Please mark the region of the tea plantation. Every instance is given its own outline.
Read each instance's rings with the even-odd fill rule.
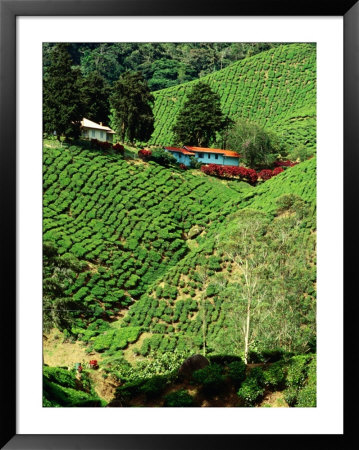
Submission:
[[[314,44],[284,44],[239,61],[202,78],[220,96],[223,113],[233,119],[249,119],[276,133],[285,150],[306,154],[300,163],[281,160],[269,177],[256,176],[255,180],[217,173],[211,176],[193,167],[189,168],[156,158],[146,158],[134,149],[119,152],[109,144],[97,146],[92,142],[71,140],[55,144],[53,140],[44,141],[43,156],[43,313],[44,335],[52,336],[54,353],[63,345],[75,351],[67,371],[65,360],[52,354],[52,367],[44,366],[44,407],[105,406],[100,393],[105,393],[110,406],[272,406],[274,397],[279,398],[278,406],[316,406],[316,48]],[[155,92],[155,130],[148,145],[174,145],[171,128],[193,85],[197,80]],[[187,379],[182,379],[179,369],[185,359],[196,353],[208,358],[209,365],[193,371]],[[78,374],[72,366],[75,359],[83,363],[83,372]],[[98,362],[97,373],[87,362],[91,360]],[[53,328],[60,330],[54,339]]]
[[[44,212],[43,221],[44,243],[55,248],[58,258],[73,258],[83,262],[76,275],[73,269],[68,277],[65,292],[73,301],[72,309],[77,306],[85,320],[78,320],[79,327],[87,325],[87,319],[92,321],[98,318],[114,317],[122,307],[126,307],[146,292],[147,288],[171,267],[176,265],[190,250],[185,240],[193,227],[203,227],[223,221],[227,213],[236,210],[241,194],[210,178],[173,169],[166,169],[154,163],[127,162],[116,156],[103,155],[99,152],[73,147],[62,149],[44,147]],[[45,264],[45,276],[51,277],[54,267]]]
[[[286,44],[237,62],[221,70],[199,79],[211,86],[214,91],[219,94],[223,113],[234,119],[245,118],[256,122],[276,132],[289,149],[303,145],[313,152],[315,150],[316,134],[316,46],[312,44]],[[196,81],[191,82],[161,90],[155,93],[155,131],[152,136],[151,143],[158,145],[168,145],[175,144],[171,130],[172,125],[176,122],[176,117],[193,85]]]
[[[58,279],[62,287],[60,305],[56,304],[54,291],[45,290],[48,300],[44,311],[58,318],[57,324],[69,338],[82,341],[89,351],[102,353],[101,370],[122,380],[136,379],[141,373],[142,379],[151,379],[154,375],[169,376],[187,356],[195,353],[244,355],[243,336],[235,327],[245,316],[243,269],[247,266],[253,267],[253,309],[249,361],[266,361],[266,354],[293,355],[315,350],[315,157],[288,169],[255,188],[243,182],[225,181],[203,175],[198,171],[182,171],[176,168],[165,168],[153,162],[129,160],[74,146],[58,148],[44,146],[44,248],[52,251],[44,253],[44,286]],[[65,267],[66,277],[59,278]]]

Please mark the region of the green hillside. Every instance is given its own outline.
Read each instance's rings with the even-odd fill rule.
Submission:
[[[222,247],[238,224],[257,220],[261,227],[249,231],[253,239],[260,241],[264,235],[263,244],[275,262],[276,254],[273,250],[276,240],[281,239],[281,227],[288,228],[288,252],[293,252],[293,259],[288,258],[294,265],[302,263],[301,284],[294,287],[312,296],[314,272],[307,262],[313,259],[315,241],[309,229],[314,227],[315,171],[315,157],[292,168],[255,188],[243,183],[228,183],[193,172],[164,168],[154,163],[124,161],[120,157],[102,155],[98,152],[74,147],[60,149],[44,148],[44,244],[53,248],[56,256],[45,258],[44,278],[53,280],[57,267],[71,262],[64,284],[63,296],[68,306],[58,308],[72,310],[72,332],[93,345],[93,349],[98,351],[123,349],[139,338],[142,332],[152,333],[137,351],[145,356],[151,350],[163,352],[178,349],[198,349],[202,346],[200,304],[202,294],[207,298],[209,332],[215,340],[217,330],[221,329],[226,314],[222,297],[212,285],[217,283],[216,275],[223,272],[225,286],[233,269]],[[298,194],[303,204],[294,206],[292,201],[284,206],[290,213],[283,217],[276,217],[277,199],[284,194]],[[208,270],[205,283],[198,274],[199,268]],[[299,340],[288,351],[308,344]],[[270,274],[282,280],[282,272]],[[268,346],[274,348],[279,343],[275,340]],[[129,313],[120,319],[132,303]],[[291,293],[287,290],[283,300]],[[306,306],[312,311],[312,303]]]
[[[154,352],[164,353],[175,349],[199,351],[203,344],[203,313],[206,318],[206,345],[212,351],[230,353],[237,344],[237,352],[242,353],[241,336],[226,342],[229,333],[233,334],[233,317],[228,320],[243,286],[243,277],[238,275],[238,261],[233,260],[227,247],[231,240],[241,257],[240,266],[253,265],[253,275],[256,279],[258,300],[261,292],[265,292],[265,297],[259,308],[262,314],[268,316],[268,322],[260,324],[256,333],[255,346],[258,351],[280,348],[297,352],[305,351],[315,342],[315,233],[315,208],[314,204],[315,190],[315,158],[293,168],[246,193],[242,193],[234,214],[228,214],[220,226],[210,224],[191,245],[191,250],[176,266],[169,269],[152,290],[132,306],[123,321],[130,326],[145,326],[151,333],[135,351],[144,356]],[[285,317],[281,317],[282,324],[287,323],[282,335],[275,326],[270,330],[279,318],[275,315],[282,314],[290,304]],[[238,318],[244,315],[244,310],[238,312]]]
[[[48,407],[93,407],[104,406],[106,402],[98,397],[92,387],[88,376],[84,373],[79,381],[76,377],[76,372],[74,369],[70,371],[63,368],[49,367],[45,366],[43,369],[43,406]]]
[[[71,309],[80,309],[85,319],[110,318],[144,293],[149,285],[153,283],[170,267],[176,265],[189,251],[186,241],[186,236],[194,226],[204,227],[211,223],[220,223],[228,212],[234,212],[241,194],[217,181],[201,174],[195,175],[175,169],[166,169],[154,163],[145,164],[140,162],[124,161],[121,157],[104,155],[99,152],[74,147],[58,149],[44,147],[44,198],[43,226],[45,249],[45,279],[51,279],[60,259],[62,265],[67,265],[70,272],[64,283],[63,297],[72,300]],[[79,327],[86,325],[79,319]],[[50,282],[50,298],[53,289]]]
[[[315,150],[316,134],[316,46],[312,44],[287,44],[239,61],[219,71],[201,78],[201,81],[208,83],[214,91],[220,95],[223,112],[233,119],[244,118],[258,122],[263,126],[276,132],[290,150],[304,144],[308,149]],[[171,129],[176,117],[195,81],[155,92],[155,129],[150,143],[157,145],[169,145],[174,144]]]
[[[199,171],[181,171],[174,167],[165,168],[155,163],[132,160],[74,146],[58,148],[44,146],[44,323],[65,330],[65,336],[82,342],[90,354],[101,354],[101,371],[131,384],[140,376],[145,389],[153,389],[154,376],[170,377],[188,355],[205,352],[212,357],[227,354],[247,357],[251,361],[266,361],[266,355],[293,355],[314,351],[316,338],[315,319],[315,216],[316,162],[313,158],[288,169],[264,183],[254,187],[242,182],[221,180],[206,176]],[[46,400],[52,404],[65,405],[94,399],[82,393],[76,396],[71,386],[53,385],[53,381],[46,380]],[[244,301],[250,289],[252,298],[251,327],[248,338],[248,356],[243,345],[243,328],[247,305]]]

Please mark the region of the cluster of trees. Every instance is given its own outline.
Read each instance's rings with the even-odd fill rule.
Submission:
[[[111,86],[96,69],[84,76],[73,63],[66,44],[60,43],[51,48],[48,65],[44,74],[43,101],[44,105],[43,124],[45,133],[74,138],[79,137],[82,118],[86,116],[90,120],[107,123],[110,115],[111,124],[122,142],[128,142],[133,145],[136,141],[148,142],[154,130],[154,97],[144,76],[139,72],[124,72]],[[194,85],[182,107],[172,128],[176,144],[208,147],[220,139],[222,147],[241,151],[242,157],[247,166],[258,169],[267,167],[273,163],[281,149],[278,138],[258,125],[244,120],[234,121],[223,114],[219,95],[214,92],[208,84],[199,82]]]
[[[224,43],[217,42],[213,43],[71,43],[68,47],[74,66],[78,68],[86,78],[96,71],[110,85],[116,82],[122,74],[127,72],[140,71],[146,80],[151,91],[162,89],[196,79],[223,68],[236,61],[280,45],[279,43]],[[51,55],[54,44],[46,43],[43,48],[44,66],[46,72],[51,64]]]
[[[199,81],[193,87],[177,116],[177,120],[172,128],[176,145],[189,145],[203,147],[208,147],[213,144],[220,147],[240,152],[242,161],[249,167],[253,169],[261,169],[272,165],[280,153],[285,153],[285,149],[281,145],[277,136],[272,132],[265,129],[256,123],[241,119],[234,122],[230,117],[223,114],[219,95],[213,91],[209,85]]]
[[[125,73],[111,87],[105,78],[96,70],[83,75],[77,66],[73,66],[73,61],[68,51],[68,44],[60,43],[52,47],[48,55],[48,64],[44,73],[43,96],[43,128],[45,133],[50,134],[55,133],[57,137],[76,138],[80,135],[81,119],[85,117],[96,122],[108,123],[111,109],[113,114],[112,124],[123,142],[128,141],[132,143],[136,140],[148,141],[153,131],[154,119],[152,109],[154,99],[143,76],[139,72]]]

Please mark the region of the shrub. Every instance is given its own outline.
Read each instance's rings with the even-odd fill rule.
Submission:
[[[296,406],[299,407],[316,407],[316,386],[311,384],[306,385],[303,389],[299,391],[297,398],[297,402]]]
[[[269,388],[272,389],[280,389],[284,387],[285,381],[285,374],[284,372],[282,363],[274,363],[268,368],[263,372],[264,381],[264,385]]]
[[[268,169],[262,169],[258,174],[258,178],[264,181],[268,180],[269,179],[273,176],[273,174],[272,170]]]
[[[190,167],[194,169],[200,169],[202,165],[200,161],[198,161],[196,157],[192,156],[190,156]]]
[[[118,143],[117,143],[112,146],[113,150],[114,150],[118,153],[123,155],[124,153],[124,146]]]
[[[288,405],[291,406],[295,406],[297,399],[298,392],[296,388],[291,387],[291,388],[286,389],[284,392],[284,398]]]
[[[308,377],[306,386],[299,391],[297,399],[297,405],[295,406],[302,407],[316,407],[316,361],[314,358],[309,364],[308,373]]]
[[[151,378],[145,381],[145,382],[140,388],[140,392],[146,394],[147,398],[152,398],[157,396],[162,392],[165,387],[167,381],[165,377],[161,376],[155,376]]]
[[[165,150],[161,148],[157,148],[152,151],[151,159],[164,166],[174,165],[178,163],[175,157],[171,154]]]
[[[304,384],[307,377],[308,369],[308,362],[312,359],[312,355],[299,355],[291,358],[290,363],[288,368],[287,381],[286,383],[288,387],[301,388]]]
[[[246,366],[244,362],[242,361],[232,361],[228,366],[228,374],[232,380],[235,385],[238,386],[244,381],[246,374]]]
[[[126,403],[129,401],[131,397],[140,393],[141,386],[145,383],[143,379],[135,379],[135,380],[127,382],[123,385],[118,387],[116,391],[116,398]]]
[[[193,406],[193,398],[187,391],[183,390],[178,390],[180,391],[173,392],[165,396],[164,406],[167,407],[188,407]]]
[[[214,393],[218,391],[222,386],[224,380],[222,374],[222,369],[220,365],[215,363],[196,371],[192,375],[192,379],[196,384],[200,384],[203,386],[203,390],[208,393]]]
[[[245,406],[251,406],[258,402],[262,396],[264,392],[264,388],[258,384],[258,381],[254,378],[247,378],[242,384],[238,391],[238,395],[244,402]]]
[[[152,154],[153,153],[149,150],[143,149],[139,151],[138,150],[138,155],[142,160],[147,161],[151,158]]]
[[[260,367],[252,368],[244,382],[242,383],[241,387],[238,392],[238,396],[243,400],[246,406],[251,406],[260,400],[264,392],[264,376],[263,371]]]

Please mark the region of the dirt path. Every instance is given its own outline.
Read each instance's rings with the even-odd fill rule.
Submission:
[[[92,359],[101,360],[101,354],[94,352],[86,353],[85,348],[80,342],[63,342],[64,338],[63,334],[57,330],[52,330],[43,340],[43,362],[50,366],[73,368],[76,362],[87,363]]]

